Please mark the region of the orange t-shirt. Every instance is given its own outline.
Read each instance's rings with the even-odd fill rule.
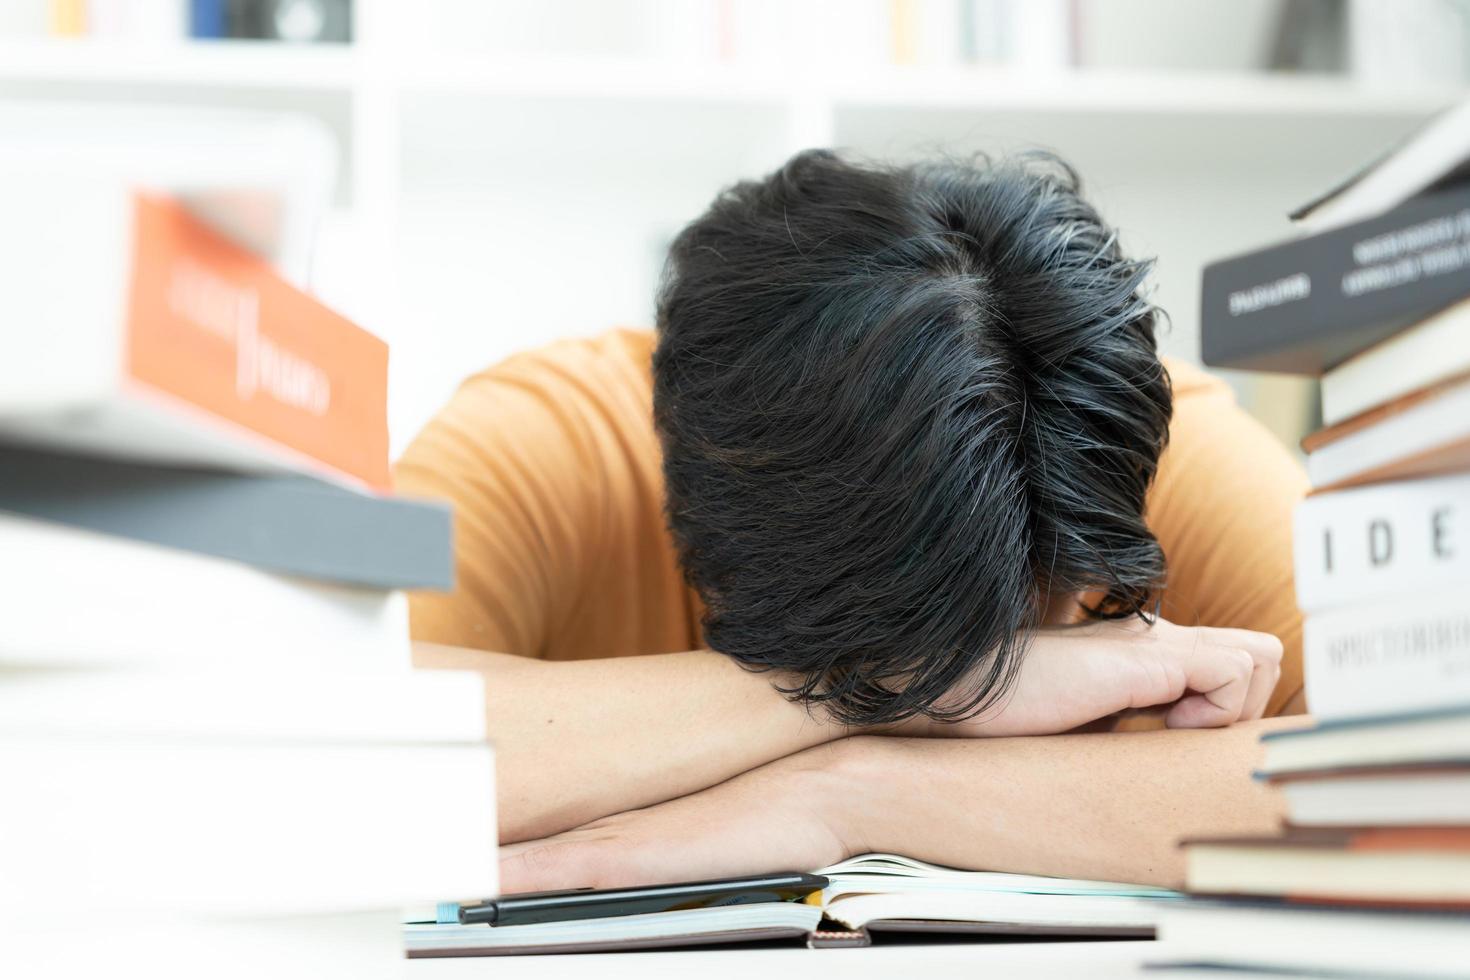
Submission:
[[[456,589],[449,593],[420,593],[410,599],[414,639],[557,660],[611,657],[696,649],[701,645],[698,595],[684,582],[664,519],[660,449],[652,420],[652,331],[624,329],[522,353],[469,378],[410,446],[396,467],[396,485],[402,493],[446,499],[455,507]],[[1170,361],[1175,402],[1170,438],[1147,502],[1147,518],[1165,553],[1169,573],[1162,613],[1177,624],[1247,628],[1276,634],[1286,646],[1282,675],[1267,712],[1275,715],[1302,689],[1301,622],[1292,586],[1291,511],[1308,486],[1300,467],[1274,438],[1237,406],[1227,385],[1192,366]]]

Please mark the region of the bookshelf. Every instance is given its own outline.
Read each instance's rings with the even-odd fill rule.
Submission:
[[[8,84],[64,82],[103,85],[134,85],[340,92],[347,95],[353,87],[357,53],[347,45],[289,46],[260,41],[179,41],[142,43],[102,38],[25,38],[0,38],[0,79]]]
[[[1444,87],[1366,88],[1342,77],[1233,72],[1186,73],[875,66],[796,71],[774,65],[582,56],[516,57],[437,49],[404,37],[375,4],[363,4],[353,45],[292,45],[255,41],[128,44],[104,40],[0,39],[0,98],[236,106],[302,112],[322,120],[338,137],[343,165],[337,212],[324,234],[316,281],[323,295],[394,344],[393,449],[400,449],[461,376],[518,348],[618,323],[648,323],[662,247],[725,183],[770,169],[798,148],[836,144],[870,156],[900,159],[926,153],[1051,147],[1078,166],[1093,197],[1136,252],[1160,255],[1157,299],[1173,316],[1165,351],[1195,356],[1198,267],[1210,259],[1287,233],[1281,215],[1400,138],[1461,93]]]

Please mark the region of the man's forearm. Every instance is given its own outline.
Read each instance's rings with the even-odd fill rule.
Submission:
[[[746,672],[727,657],[706,651],[599,660],[555,662],[417,643],[414,662],[421,667],[467,668],[485,674],[488,733],[496,748],[502,841],[514,841],[546,836],[612,814],[676,798],[849,733],[788,701],[772,688],[772,675]]]
[[[1282,718],[1219,729],[997,739],[984,741],[857,737],[841,746],[844,792],[830,797],[827,817],[848,851],[890,851],[953,866],[1178,886],[1184,870],[1178,839],[1198,835],[1272,833],[1283,815],[1277,797],[1250,777],[1259,759],[1258,737],[1266,729],[1303,725],[1303,718]]]

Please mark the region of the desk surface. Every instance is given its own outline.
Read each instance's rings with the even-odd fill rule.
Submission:
[[[884,946],[861,949],[739,948],[631,953],[412,960],[401,974],[408,980],[454,980],[473,977],[506,980],[583,976],[601,978],[695,977],[701,980],[758,977],[768,978],[813,976],[816,970],[848,980],[916,975],[941,980],[947,977],[1012,977],[1105,980],[1117,978],[1170,980],[1197,976],[1220,980],[1219,971],[1139,971],[1140,964],[1160,948],[1150,942],[992,943]]]

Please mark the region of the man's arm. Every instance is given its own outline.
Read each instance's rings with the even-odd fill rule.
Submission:
[[[609,818],[547,840],[503,848],[502,885],[507,892],[583,886],[612,886],[707,878],[784,869],[813,869],[865,851],[887,851],[963,868],[1082,877],[1179,886],[1183,869],[1178,839],[1199,835],[1267,833],[1277,828],[1282,814],[1276,797],[1252,779],[1262,731],[1303,724],[1304,719],[1274,719],[1221,729],[972,740],[855,737],[808,750],[689,797]]]
[[[486,673],[488,728],[497,750],[502,836],[509,841],[543,837],[614,814],[680,797],[853,732],[784,698],[773,686],[787,680],[778,674],[748,672],[724,655],[704,651],[587,661],[550,662],[419,643],[414,654],[418,666],[466,667]],[[1245,631],[1178,627],[1161,620],[1149,629],[1135,620],[1039,630],[1007,700],[973,720],[938,726],[920,717],[897,730],[987,740],[1059,732],[1128,709],[1170,704],[1169,725],[1182,728],[1212,728],[1259,716],[1277,679],[1282,648],[1272,637]]]
[[[784,698],[772,688],[772,675],[747,672],[724,655],[703,651],[584,661],[550,662],[509,655],[420,643],[413,650],[416,667],[469,668],[485,674],[488,729],[496,748],[500,832],[503,842],[543,837],[609,815],[681,796],[849,733]]]
[[[926,860],[963,867],[1180,886],[1184,865],[1177,841],[1191,836],[1272,833],[1283,816],[1278,796],[1251,777],[1259,759],[1259,737],[1265,730],[1302,725],[1303,719],[1272,719],[1212,730],[1061,736],[1039,739],[1007,739],[976,748],[962,743],[860,740],[850,746],[848,781],[854,786],[851,805],[836,804],[829,816],[846,849],[896,851]]]

